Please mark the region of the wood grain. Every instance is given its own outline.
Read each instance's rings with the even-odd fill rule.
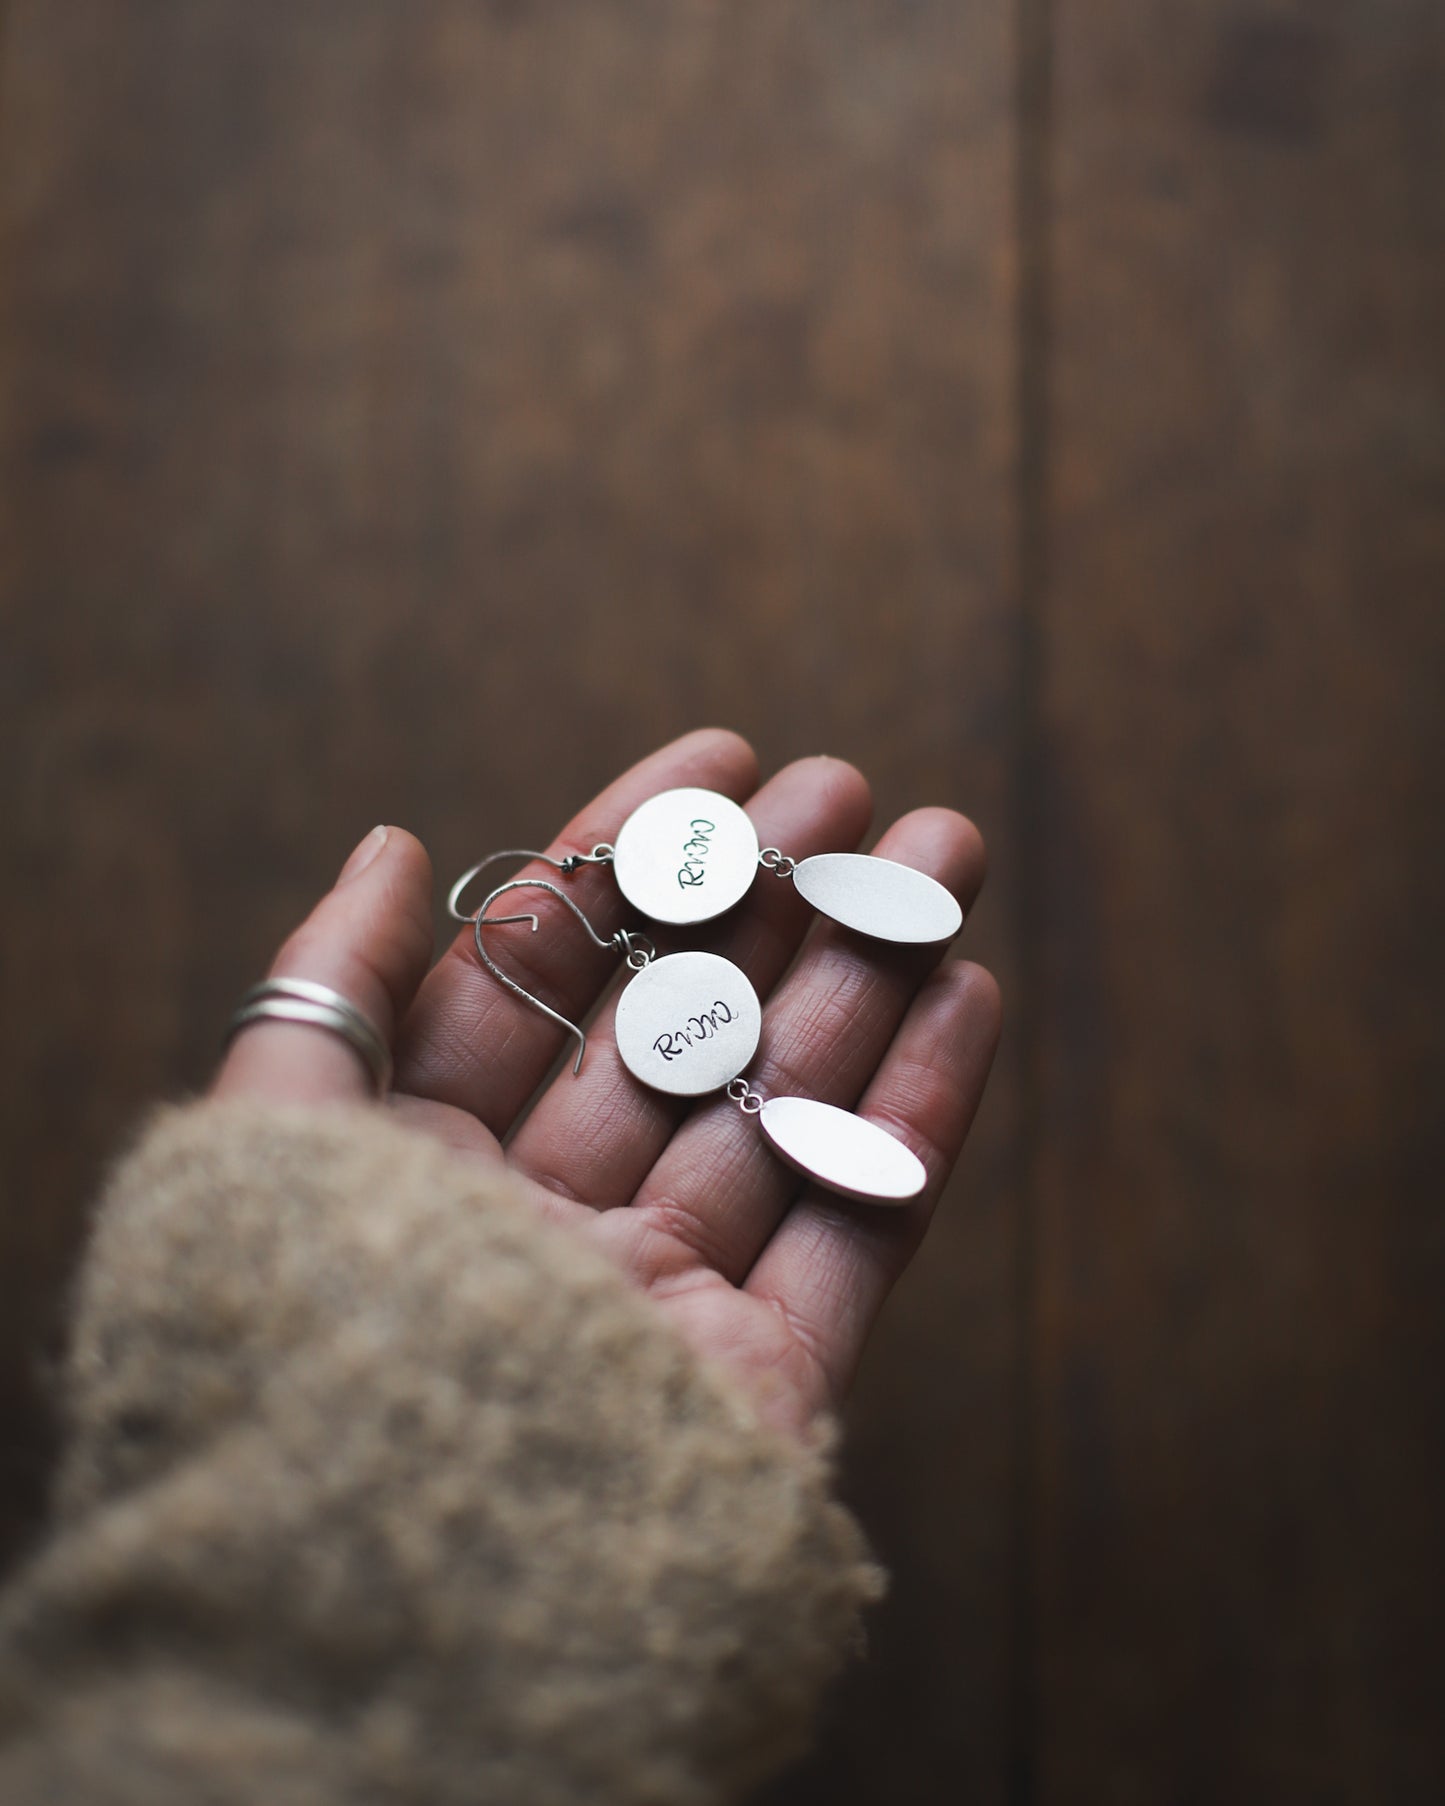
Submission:
[[[1010,88],[1008,14],[947,4],[613,3],[154,0],[144,7],[11,0],[0,50],[0,588],[7,869],[3,948],[3,1406],[16,1527],[32,1522],[44,1469],[32,1363],[49,1344],[97,1165],[148,1098],[202,1082],[231,1002],[372,821],[399,820],[424,836],[445,878],[484,849],[545,834],[616,766],[672,733],[711,718],[751,733],[767,763],[815,750],[853,757],[876,781],[880,818],[927,799],[969,807],[1008,870],[1013,716]],[[1014,1408],[1012,1052],[935,1241],[884,1326],[858,1404],[848,1477],[897,1583],[832,1736],[793,1797],[937,1799],[941,1771],[981,1801],[1000,1794]],[[1014,952],[1001,899],[984,909],[967,942],[1009,981]]]
[[[1445,541],[1445,65],[1440,10],[1426,2],[1322,7],[1065,4],[1057,8],[1050,576],[1044,620],[1049,932],[1040,1221],[1036,1763],[1039,1799],[1402,1801],[1442,1796],[1440,1518],[1445,1498],[1445,1251],[1440,1204],[1442,818]]]
[[[99,1164],[151,1097],[202,1084],[231,1002],[373,820],[416,828],[447,877],[483,848],[543,834],[620,762],[701,719],[743,728],[769,763],[818,749],[855,758],[875,779],[881,818],[926,798],[968,807],[990,839],[994,878],[964,944],[1000,972],[1011,1017],[1001,1065],[958,1185],[870,1355],[852,1420],[845,1479],[895,1577],[867,1663],[839,1691],[817,1755],[768,1797],[796,1802],[1437,1801],[1445,1791],[1440,1523],[1445,1511],[1445,1216],[1439,1211],[1445,667],[1445,27],[1432,0],[945,3],[400,0],[156,0],[144,7],[9,0],[0,33],[0,1051],[0,1530],[13,1550],[36,1523],[47,1464],[44,1369]]]

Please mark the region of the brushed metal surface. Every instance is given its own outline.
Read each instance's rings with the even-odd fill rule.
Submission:
[[[883,1129],[854,1114],[819,1101],[784,1095],[764,1102],[759,1119],[766,1136],[783,1159],[827,1189],[856,1200],[880,1203],[903,1203],[920,1194],[927,1179],[922,1162],[907,1147]]]
[[[676,1096],[698,1096],[721,1088],[741,1073],[755,1054],[761,1031],[761,1004],[742,969],[720,956],[696,950],[659,957],[640,971],[623,990],[616,1010],[617,1049],[629,1071],[644,1084]]]
[[[650,798],[629,816],[614,840],[614,870],[620,890],[637,909],[654,920],[679,926],[710,920],[734,906],[750,889],[758,870],[759,841],[751,819],[739,805],[719,793],[699,788],[678,788]]]
[[[798,864],[793,874],[795,885],[815,910],[846,926],[871,937],[905,944],[929,944],[951,939],[962,925],[962,911],[957,901],[947,889],[926,874],[893,861],[862,854],[832,853],[811,857]]]

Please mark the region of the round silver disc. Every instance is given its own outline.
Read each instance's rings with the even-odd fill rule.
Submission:
[[[630,1072],[643,1083],[674,1096],[697,1096],[722,1088],[743,1071],[757,1050],[762,1018],[760,1001],[745,974],[730,961],[710,953],[691,951],[659,957],[636,974],[621,992],[616,1013],[616,1037],[619,1054]]]
[[[899,1140],[875,1124],[848,1111],[814,1100],[791,1096],[768,1099],[760,1113],[761,1126],[773,1146],[790,1165],[828,1189],[857,1200],[879,1203],[904,1203],[923,1191],[927,1174],[920,1160]]]
[[[741,807],[724,795],[700,788],[679,788],[655,795],[627,817],[614,841],[614,872],[621,892],[637,909],[653,920],[680,926],[710,920],[734,906],[748,891],[758,871],[759,841],[751,820]]]

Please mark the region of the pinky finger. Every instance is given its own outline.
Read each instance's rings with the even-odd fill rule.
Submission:
[[[806,1352],[816,1383],[813,1412],[839,1403],[849,1389],[867,1337],[890,1290],[919,1245],[943,1187],[961,1151],[980,1100],[999,1038],[1001,1013],[997,984],[982,967],[960,962],[940,969],[920,991],[860,1104],[858,1112],[898,1136],[923,1160],[928,1179],[921,1197],[902,1208],[851,1204],[814,1187],[805,1191],[777,1229],[745,1282],[745,1292],[779,1311]]]

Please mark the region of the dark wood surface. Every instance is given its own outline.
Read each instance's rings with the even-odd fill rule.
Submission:
[[[1445,1519],[1445,1234],[1439,1182],[1445,502],[1445,48],[1433,0],[1219,8],[1198,0],[708,4],[220,0],[10,0],[0,18],[0,1074],[0,1420],[9,1547],[34,1527],[47,1464],[43,1377],[96,1171],[149,1098],[202,1084],[231,1001],[373,820],[413,826],[448,876],[479,849],[544,833],[618,763],[705,719],[749,732],[767,762],[828,750],[870,771],[882,818],[923,799],[968,808],[990,840],[994,877],[963,944],[1000,974],[1010,1025],[983,1119],[929,1246],[884,1321],[851,1417],[847,1483],[896,1579],[868,1662],[839,1691],[817,1756],[775,1793],[778,1801],[1434,1801],[1445,1789],[1440,1528]]]
[[[1445,1291],[1440,1020],[1445,728],[1445,17],[1431,2],[1231,10],[1200,4],[1075,3],[1058,8],[1054,121],[1053,396],[1043,707],[1049,735],[1047,972],[1040,1012],[1045,1132],[1038,1147],[1036,1621],[1040,1799],[1425,1801],[1445,1795],[1440,1705],[1445,1693]]]

